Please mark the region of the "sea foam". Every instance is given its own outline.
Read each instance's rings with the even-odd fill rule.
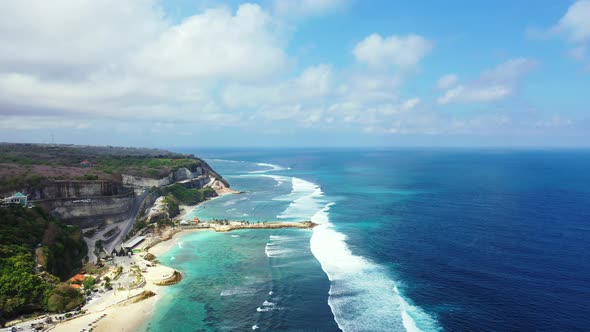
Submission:
[[[289,194],[277,197],[272,200],[291,202],[288,206],[277,218],[291,220],[310,219],[319,225],[314,228],[310,243],[311,250],[331,282],[328,303],[334,315],[337,324],[344,331],[441,331],[435,319],[418,307],[411,304],[400,293],[394,281],[381,266],[351,252],[346,243],[346,236],[335,229],[329,218],[329,210],[336,203],[327,201],[319,185],[296,177],[291,178],[279,175],[263,174],[271,170],[251,172],[251,176],[260,176],[271,177],[280,185],[290,180],[293,188]],[[264,249],[268,258],[286,254],[272,244],[274,239],[271,235],[271,240]],[[281,307],[257,307],[258,312],[283,309]]]
[[[275,237],[274,240],[272,235],[271,235],[268,242],[265,247],[265,253],[268,258],[275,257],[284,257],[289,255],[294,252],[293,249],[286,248],[280,244],[281,242],[292,241],[292,239],[285,237]]]
[[[395,284],[383,267],[351,252],[346,243],[346,236],[335,229],[329,218],[329,210],[336,203],[326,201],[324,194],[318,185],[305,180],[293,177],[292,182],[293,187],[291,193],[277,198],[277,200],[291,199],[289,206],[276,217],[284,219],[309,219],[319,225],[314,228],[310,243],[311,250],[331,282],[328,303],[331,308],[338,326],[344,331],[435,331],[440,330],[436,321],[420,308],[409,303],[399,292]],[[267,250],[274,247],[266,245]],[[267,255],[276,253],[267,251]]]
[[[278,165],[267,163],[257,163],[257,166],[267,167],[268,168],[263,170],[259,170],[248,172],[251,174],[255,174],[271,172],[284,170],[288,170],[291,168],[286,168]]]
[[[291,202],[287,208],[280,214],[276,217],[282,219],[303,219],[308,218],[316,211],[322,207],[322,203],[319,199],[324,195],[320,187],[313,183],[299,178],[293,177],[292,180],[292,190],[289,194],[277,197],[273,200],[285,201],[289,201]]]

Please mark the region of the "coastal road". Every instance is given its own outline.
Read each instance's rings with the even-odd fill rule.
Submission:
[[[147,195],[148,191],[144,189],[143,193],[136,197],[133,204],[129,218],[125,221],[118,225],[121,229],[118,235],[111,238],[104,242],[103,247],[106,252],[110,255],[110,254],[115,247],[122,243],[123,240],[132,228],[136,217],[139,212],[140,207]]]

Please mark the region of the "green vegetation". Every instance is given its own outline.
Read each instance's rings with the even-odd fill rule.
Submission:
[[[84,289],[89,290],[93,288],[96,283],[96,279],[92,277],[86,277],[82,283]]]
[[[103,250],[103,241],[100,239],[99,239],[95,241],[95,253],[97,253]]]
[[[123,173],[138,176],[154,178],[161,178],[180,168],[184,167],[192,171],[196,171],[197,167],[201,166],[201,161],[197,159],[187,158],[175,158],[143,157],[115,157],[110,156],[106,157],[97,157],[95,169],[108,174],[119,174]]]
[[[179,184],[175,184],[161,189],[165,196],[172,194],[177,200],[183,204],[190,205],[194,205],[199,203],[210,197],[215,197],[216,195],[215,191],[211,188],[195,189],[188,189]]]
[[[80,265],[81,260],[86,254],[87,249],[82,237],[80,230],[76,227],[67,226],[49,216],[41,208],[27,209],[17,206],[0,209],[0,324],[8,318],[21,313],[44,309],[52,311],[60,311],[67,310],[78,305],[83,302],[83,296],[76,290],[64,284],[59,284],[59,280],[69,277]],[[35,262],[48,273],[35,274]]]
[[[113,276],[113,280],[115,280],[115,281],[119,279],[122,274],[123,270],[123,267],[122,266],[118,266],[114,277]]]
[[[34,260],[30,249],[23,246],[2,244],[0,247],[0,322],[3,322],[5,318],[10,317],[11,314],[16,313],[22,308],[29,304],[36,304],[39,308],[45,300],[46,294],[51,286],[44,282],[42,278],[34,274]]]
[[[180,213],[180,209],[177,201],[173,194],[169,194],[163,200],[166,205],[166,208],[169,215],[171,219]]]
[[[107,275],[104,279],[104,283],[103,285],[106,290],[108,290],[112,289],[112,285],[111,280]]]
[[[19,174],[18,172],[14,172],[12,168],[6,168],[5,172],[0,172],[0,188],[20,190],[25,189],[25,191],[31,191],[36,190],[42,188],[43,184],[49,179],[43,175],[37,174],[31,174],[27,172],[23,174]]]
[[[76,177],[77,180],[99,180],[99,176],[96,174],[85,174],[82,176]]]
[[[47,310],[54,312],[62,312],[71,310],[83,304],[84,302],[84,298],[77,289],[70,287],[65,284],[60,284],[54,288],[48,298],[47,303]]]
[[[186,168],[192,172],[196,171],[199,166],[207,173],[223,182],[229,188],[229,184],[204,161],[190,154],[173,153],[167,150],[112,147],[61,145],[25,144],[0,143],[0,194],[10,194],[15,191],[30,193],[42,188],[53,180],[100,180],[121,182],[121,174],[152,178],[162,178],[181,168]],[[94,166],[90,167],[81,167],[80,162],[84,160],[90,161]]]

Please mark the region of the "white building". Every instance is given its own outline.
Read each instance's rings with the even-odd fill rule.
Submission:
[[[20,192],[18,192],[12,196],[2,199],[2,205],[20,205],[24,207],[26,207],[28,203],[28,197]]]

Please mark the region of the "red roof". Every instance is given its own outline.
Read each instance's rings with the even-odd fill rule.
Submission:
[[[81,274],[78,274],[72,277],[67,281],[70,283],[80,283],[84,281],[86,277],[85,276]]]

